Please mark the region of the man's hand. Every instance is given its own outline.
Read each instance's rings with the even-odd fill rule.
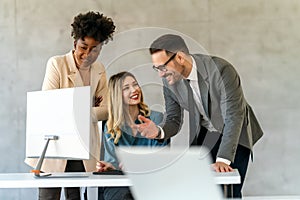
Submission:
[[[217,172],[232,172],[233,170],[230,166],[225,163],[221,162],[218,162],[214,163],[211,165],[213,169]]]
[[[154,122],[147,118],[143,116],[139,115],[138,118],[140,120],[144,122],[145,123],[132,125],[132,129],[134,130],[135,128],[139,133],[140,131],[141,135],[149,139],[156,139],[156,138],[158,135],[159,130],[157,126],[156,126]]]
[[[110,170],[115,170],[116,168],[110,163],[103,161],[97,161],[96,168],[98,172],[102,172]]]

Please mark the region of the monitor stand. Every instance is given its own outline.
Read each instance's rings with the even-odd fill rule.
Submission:
[[[30,171],[34,173],[35,177],[44,177],[52,175],[48,173],[46,174],[41,175],[41,169],[45,156],[48,146],[50,140],[58,140],[59,138],[58,136],[54,135],[45,135],[45,138],[43,139],[47,140],[45,146],[41,155],[39,159],[35,169]]]

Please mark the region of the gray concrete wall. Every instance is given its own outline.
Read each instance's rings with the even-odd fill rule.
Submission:
[[[134,28],[153,27],[160,27],[172,29],[181,32],[194,39],[205,48],[208,53],[220,56],[231,62],[240,74],[245,95],[255,111],[265,132],[265,137],[254,147],[254,162],[249,164],[249,172],[245,182],[244,195],[250,196],[265,195],[299,195],[300,174],[298,167],[300,163],[299,154],[300,150],[298,125],[300,118],[299,92],[300,62],[300,27],[299,23],[300,15],[300,0],[274,0],[270,1],[258,0],[247,1],[243,0],[230,0],[224,1],[210,0],[153,0],[149,1],[125,0],[87,0],[83,1],[75,0],[53,1],[37,0],[0,0],[0,78],[1,82],[0,91],[0,132],[1,136],[0,145],[1,162],[0,167],[0,173],[27,172],[31,169],[23,163],[25,155],[26,91],[40,90],[45,70],[46,61],[51,56],[68,52],[72,47],[72,40],[70,36],[70,24],[76,14],[90,10],[100,11],[113,18],[117,26],[117,35]],[[124,69],[150,62],[149,56],[144,50],[131,52],[121,63],[122,57],[108,67],[108,75]],[[0,189],[0,199],[36,199],[36,189]],[[160,94],[148,96],[149,102],[162,101]],[[106,62],[105,57],[109,57],[109,46],[103,48],[101,59]],[[141,38],[137,36],[125,44],[139,43]],[[148,75],[155,80],[155,73]],[[150,90],[144,93],[155,92]],[[158,100],[152,97],[157,96]]]

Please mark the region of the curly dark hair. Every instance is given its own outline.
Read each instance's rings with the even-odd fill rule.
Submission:
[[[84,14],[81,13],[74,17],[74,20],[72,24],[71,23],[72,29],[71,36],[77,41],[78,39],[82,39],[87,36],[93,38],[97,41],[102,42],[106,42],[110,39],[112,39],[112,36],[115,30],[115,26],[111,18],[109,18],[98,12],[94,12],[90,11]]]

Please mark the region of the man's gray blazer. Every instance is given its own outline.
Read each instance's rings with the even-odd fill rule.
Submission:
[[[216,130],[222,134],[222,138],[217,157],[225,158],[233,162],[238,144],[247,147],[252,151],[253,145],[262,137],[263,132],[257,120],[251,107],[249,106],[244,97],[239,76],[231,64],[223,59],[206,55],[198,54],[192,55],[196,62],[199,87],[201,92],[202,103],[207,116],[208,116]],[[188,110],[193,121],[190,120],[190,129],[196,129],[189,131],[191,139],[200,133],[201,125],[201,118],[198,109],[194,106],[189,105],[188,90],[186,80],[182,79],[173,85],[168,85],[167,81],[163,78],[164,88],[164,95],[166,107],[166,120],[163,128],[165,135],[165,140],[177,134],[181,127],[183,118],[183,109]]]

